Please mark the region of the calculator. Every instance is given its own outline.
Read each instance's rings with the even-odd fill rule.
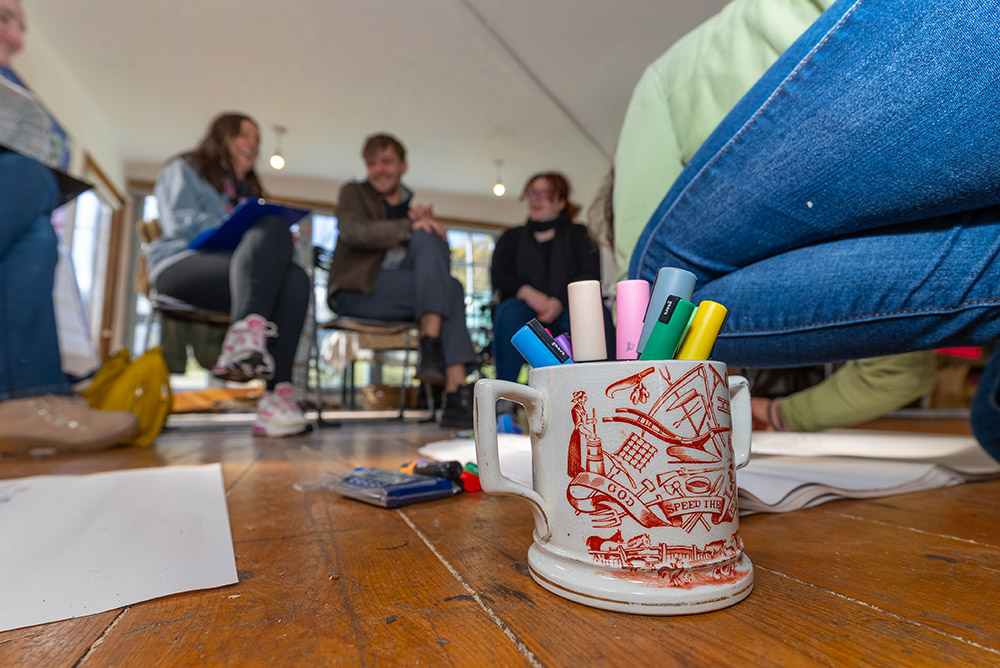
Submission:
[[[361,467],[349,472],[327,472],[324,485],[345,496],[383,507],[389,508],[451,496],[462,491],[461,486],[445,478],[403,473],[398,471],[383,469]]]

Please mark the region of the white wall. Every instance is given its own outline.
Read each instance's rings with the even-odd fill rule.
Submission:
[[[491,195],[479,196],[421,190],[415,193],[415,201],[432,204],[437,215],[446,218],[455,218],[513,226],[523,223],[526,217],[525,205],[517,199],[517,194],[508,193],[500,199]],[[262,162],[258,169],[264,188],[274,195],[288,198],[330,202],[335,203],[343,182],[337,180],[295,176],[287,174],[277,174]],[[162,164],[128,162],[125,166],[126,179],[134,181],[154,181]],[[363,174],[363,165],[359,165],[359,179]]]

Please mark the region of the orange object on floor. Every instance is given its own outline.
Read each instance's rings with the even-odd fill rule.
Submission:
[[[201,390],[194,390],[173,393],[173,413],[225,412],[244,405],[254,405],[264,392],[261,388],[208,388]]]

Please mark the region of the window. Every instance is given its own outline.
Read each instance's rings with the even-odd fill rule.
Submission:
[[[108,257],[106,252],[109,242],[111,207],[106,204],[92,191],[87,191],[77,199],[72,234],[72,258],[78,285],[84,304],[86,304],[92,326],[100,326],[104,297],[104,291]],[[100,332],[91,332],[92,340],[97,340]]]
[[[492,298],[492,287],[490,277],[490,266],[496,238],[492,233],[457,229],[450,229],[447,234],[449,246],[451,250],[452,275],[464,286],[467,325],[477,349],[483,350],[489,343],[492,330],[491,314],[488,308]]]
[[[336,245],[339,234],[337,218],[331,215],[313,214],[311,218],[312,232],[312,247],[322,249],[323,262],[319,263],[327,266]],[[315,301],[317,313],[317,322],[324,322],[332,319],[333,315],[327,304],[327,270],[317,267],[314,278]]]
[[[135,294],[134,311],[134,325],[131,329],[132,335],[132,350],[144,350],[144,344],[147,339],[146,327],[152,322],[151,313],[151,305],[144,294]],[[148,222],[159,218],[157,197],[151,195],[145,195],[141,200],[142,220]],[[155,337],[151,331],[148,341],[159,340],[159,325],[153,322]]]

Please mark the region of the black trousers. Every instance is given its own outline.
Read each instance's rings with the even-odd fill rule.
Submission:
[[[171,296],[203,309],[229,313],[233,323],[251,314],[258,314],[275,323],[278,335],[268,340],[268,349],[275,361],[275,377],[267,383],[270,390],[278,383],[291,381],[295,354],[310,300],[311,283],[305,271],[293,262],[293,240],[286,221],[275,215],[258,220],[244,235],[237,249],[231,253],[200,253],[184,258],[162,270],[155,280],[156,292]]]

